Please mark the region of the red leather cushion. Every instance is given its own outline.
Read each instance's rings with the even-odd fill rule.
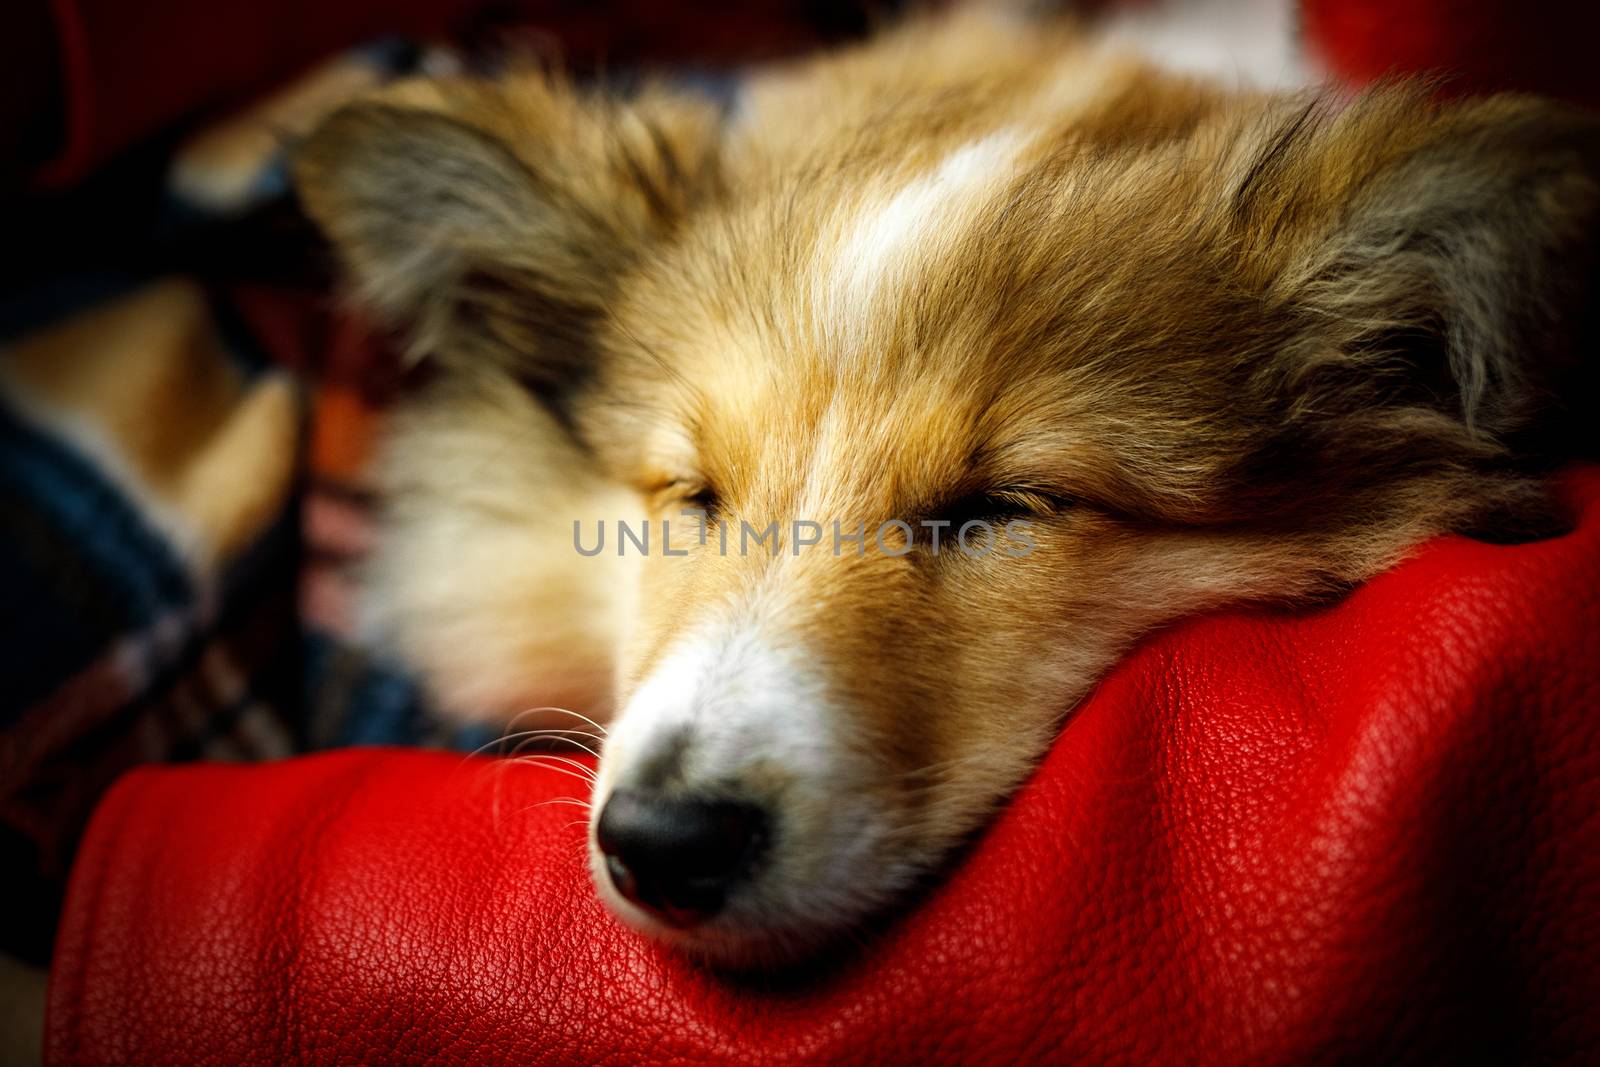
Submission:
[[[1568,479],[1583,520],[1572,535],[1512,548],[1447,538],[1333,606],[1298,612],[1250,610],[1192,621],[1150,640],[1120,666],[1067,726],[1039,773],[943,883],[842,963],[798,978],[728,981],[642,941],[603,913],[587,884],[579,810],[550,800],[581,792],[569,777],[536,767],[411,752],[354,751],[267,766],[148,769],[128,775],[99,809],[75,872],[50,991],[49,1052],[55,1063],[510,1061],[549,1063],[1317,1062],[1600,1060],[1600,470]]]

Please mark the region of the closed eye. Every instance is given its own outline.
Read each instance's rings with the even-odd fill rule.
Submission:
[[[1016,519],[1048,518],[1072,506],[1073,501],[1064,495],[1028,486],[1007,486],[964,494],[949,501],[927,517],[927,521],[948,523],[951,531],[959,530],[965,524],[979,521],[997,526]]]
[[[637,486],[650,509],[655,512],[665,513],[675,518],[679,510],[703,510],[709,515],[719,507],[720,499],[714,487],[702,478],[686,475],[676,477],[655,475],[643,477],[638,481]]]
[[[701,482],[692,482],[684,480],[670,482],[663,490],[663,500],[669,503],[675,503],[680,509],[703,511],[709,519],[716,516],[721,504],[720,496],[712,486]]]

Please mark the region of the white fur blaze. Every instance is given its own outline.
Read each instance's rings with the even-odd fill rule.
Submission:
[[[950,245],[976,206],[1008,180],[1027,139],[1019,129],[1005,128],[952,151],[934,170],[917,178],[886,199],[872,204],[847,230],[832,255],[824,292],[836,322],[847,324],[869,315],[878,296]]]

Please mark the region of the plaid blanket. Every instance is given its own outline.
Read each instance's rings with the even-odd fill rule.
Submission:
[[[194,758],[265,759],[337,745],[391,743],[473,748],[493,739],[482,727],[458,728],[435,715],[403,672],[363,647],[353,623],[350,569],[370,537],[364,458],[395,377],[383,342],[336,308],[317,246],[288,203],[281,139],[353,93],[431,58],[417,49],[383,45],[340,58],[247,115],[193,137],[157,164],[163,192],[130,259],[153,269],[48,278],[0,304],[0,685],[0,859],[23,906],[0,919],[0,950],[43,962],[48,956],[53,914],[77,838],[95,802],[117,775],[136,763]]]
[[[355,623],[351,573],[371,536],[365,461],[387,405],[404,385],[389,345],[337,305],[326,253],[292,203],[282,145],[350,97],[402,74],[437,74],[518,57],[570,58],[579,74],[626,79],[628,67],[672,61],[680,77],[715,95],[736,82],[720,71],[864,31],[865,7],[847,0],[759,5],[716,3],[689,12],[631,0],[594,4],[342,0],[326,10],[300,5],[101,4],[56,0],[42,19],[42,3],[0,9],[1,49],[25,89],[30,71],[61,92],[59,140],[36,137],[52,123],[26,114],[16,166],[46,192],[14,217],[13,254],[0,269],[0,716],[0,856],[16,906],[0,913],[0,953],[45,963],[72,853],[93,806],[119,773],[138,763],[196,758],[263,759],[348,744],[397,744],[476,749],[495,742],[496,730],[441,719],[405,672],[362,642]],[[326,62],[239,115],[195,129],[192,117],[380,27],[450,39],[448,51],[405,38],[381,39]],[[22,95],[0,114],[0,137],[16,111],[46,97]]]

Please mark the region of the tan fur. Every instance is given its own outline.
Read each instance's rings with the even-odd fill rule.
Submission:
[[[96,310],[34,335],[7,350],[0,388],[17,394],[28,412],[97,457],[114,476],[126,471],[122,486],[205,573],[243,548],[283,507],[292,487],[300,412],[293,387],[286,375],[270,374],[251,383],[240,374],[216,333],[202,291],[190,282],[170,279],[154,282]]]
[[[1175,616],[1242,599],[1313,597],[1363,580],[1440,530],[1537,528],[1550,514],[1531,455],[1558,426],[1550,399],[1584,340],[1596,194],[1594,121],[1520,97],[1443,105],[1417,87],[1393,86],[1350,99],[1227,92],[1111,55],[1059,27],[1029,27],[970,13],[906,27],[872,44],[767,73],[727,116],[655,89],[630,104],[590,99],[546,76],[414,87],[335,117],[301,154],[300,187],[371,303],[409,327],[449,382],[421,401],[393,445],[395,510],[379,570],[379,598],[408,605],[389,620],[446,701],[500,714],[569,698],[614,669],[623,702],[711,619],[746,628],[825,692],[829,780],[808,782],[781,758],[751,759],[739,782],[788,818],[773,875],[707,928],[674,935],[613,904],[653,931],[726,958],[794,950],[860,919],[937,862],[1023,779],[1069,710],[1135,638]],[[641,506],[660,520],[713,495],[719,524],[1017,515],[1034,523],[1038,548],[1026,558],[810,553],[579,560],[569,528]],[[597,799],[627,770],[649,710],[634,702],[608,743]],[[872,859],[839,876],[843,805],[877,836]],[[603,687],[579,706],[610,707]]]

